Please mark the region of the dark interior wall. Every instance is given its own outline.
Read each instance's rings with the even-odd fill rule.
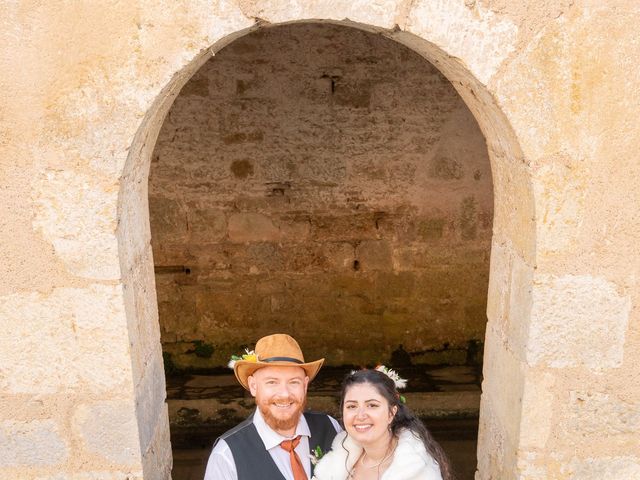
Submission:
[[[163,347],[179,367],[207,367],[223,365],[230,356],[262,335],[278,331],[293,333],[309,357],[326,356],[328,364],[386,362],[401,343],[415,363],[465,362],[468,346],[484,338],[493,203],[491,173],[484,137],[466,106],[447,80],[432,65],[412,51],[383,37],[349,28],[328,25],[306,24],[266,28],[235,41],[212,58],[185,86],[166,118],[154,152],[149,185],[152,237]]]

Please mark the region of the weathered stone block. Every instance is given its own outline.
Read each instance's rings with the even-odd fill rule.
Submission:
[[[542,373],[532,370],[525,379],[522,396],[522,410],[524,413],[520,426],[521,438],[521,448],[535,448],[543,450],[545,447],[555,421],[553,412],[555,411],[554,404],[555,398],[553,388],[556,382],[556,378],[552,375],[547,373]]]
[[[257,243],[252,243],[244,247],[237,249],[234,256],[234,262],[238,262],[242,267],[241,272],[253,275],[261,273],[274,272],[282,271],[286,269],[286,262],[291,260],[284,248],[275,243],[269,242],[259,242]]]
[[[41,231],[45,239],[52,244],[57,254],[70,272],[85,278],[104,280],[113,280],[118,278],[120,271],[117,240],[115,233],[117,222],[116,210],[118,189],[109,181],[89,174],[65,169],[50,169],[40,173],[33,181],[34,212],[33,226]],[[76,208],[82,204],[85,208]]]
[[[151,356],[158,353],[157,348],[160,338],[158,319],[158,303],[154,289],[155,279],[150,245],[149,245],[143,255],[137,258],[138,262],[127,274],[123,279],[125,286],[122,290],[126,307],[126,311],[130,314],[135,313],[136,324],[129,324],[129,339],[132,362],[133,382],[136,383],[143,374]]]
[[[416,276],[409,272],[389,273],[391,272],[380,272],[371,277],[374,283],[374,287],[373,291],[378,295],[380,299],[384,298],[389,299],[395,297],[409,297],[414,294],[416,286]]]
[[[205,204],[196,204],[195,202],[187,205],[187,223],[191,242],[198,243],[213,243],[226,237],[227,231],[227,227],[225,214],[217,208],[209,206]]]
[[[421,238],[426,241],[439,239],[443,237],[444,229],[447,222],[445,218],[430,218],[418,222],[417,231]]]
[[[640,402],[625,402],[616,397],[615,392],[605,393],[586,390],[570,392],[570,401],[566,423],[567,435],[608,435],[631,434],[640,430]]]
[[[478,3],[473,3],[473,8],[469,8],[466,3],[449,0],[434,3],[426,0],[412,4],[406,26],[409,31],[417,35],[432,39],[437,44],[443,46],[446,51],[459,58],[475,72],[481,82],[486,84],[502,63],[514,49],[518,31],[517,25],[509,18],[497,15],[490,9]],[[459,29],[464,28],[465,35],[452,37],[451,32]]]
[[[181,91],[181,94],[187,96],[195,96],[199,97],[204,98],[208,97],[209,93],[209,78],[205,75],[199,74],[196,72],[189,82],[187,82]]]
[[[460,204],[460,209],[458,221],[458,225],[461,237],[464,240],[476,240],[478,228],[477,207],[477,203],[473,195],[464,198]]]
[[[344,241],[370,239],[376,239],[378,234],[375,225],[375,219],[373,213],[367,214],[345,215],[317,215],[311,218],[311,237],[318,241]]]
[[[328,242],[321,245],[322,252],[327,262],[330,266],[338,271],[343,270],[350,270],[354,269],[354,262],[356,258],[355,248],[351,243],[343,242]]]
[[[32,294],[6,296],[0,304],[0,318],[4,319],[5,325],[0,337],[0,349],[4,374],[0,378],[0,389],[11,393],[55,393],[61,390],[76,389],[82,384],[96,392],[105,392],[131,379],[131,359],[129,355],[129,339],[125,315],[122,287],[106,285],[91,285],[87,288],[58,288],[48,295]],[[16,337],[20,339],[20,349],[15,348]]]
[[[155,350],[148,360],[142,377],[135,386],[136,398],[136,415],[138,430],[139,445],[143,453],[147,451],[156,431],[161,424],[165,423],[166,419],[162,417],[165,413],[166,406],[164,402],[166,395],[165,374],[163,366],[163,358],[159,343],[156,341]]]
[[[437,155],[432,161],[430,169],[430,177],[446,180],[460,180],[464,175],[463,167],[456,159],[443,155]]]
[[[491,404],[491,410],[496,417],[494,421],[498,422],[507,443],[513,446],[513,442],[518,436],[522,407],[524,366],[519,358],[507,348],[499,332],[488,329],[486,336],[483,367],[483,374],[484,378],[482,386],[483,396],[487,396],[487,402]]]
[[[183,242],[187,237],[187,208],[182,203],[175,199],[167,197],[152,197],[149,201],[150,217],[154,219],[151,223],[151,235],[154,242],[158,244],[177,242]]]
[[[54,420],[39,420],[23,421],[5,420],[0,423],[0,465],[6,467],[37,467],[58,465],[65,462],[69,454],[69,447],[61,434],[58,426]]]
[[[239,213],[230,215],[228,222],[228,233],[230,241],[239,243],[250,242],[268,242],[279,241],[281,234],[279,228],[275,226],[271,218],[265,215],[257,213]]]
[[[615,285],[600,277],[567,275],[563,277],[540,276],[535,279],[532,295],[532,306],[531,323],[527,348],[527,361],[533,365],[547,365],[554,368],[584,366],[594,371],[621,366],[631,306],[630,298],[619,294]]]
[[[392,264],[392,250],[388,241],[382,240],[366,240],[357,245],[355,250],[356,256],[359,263],[359,267],[364,271],[391,270]]]
[[[526,452],[520,451],[517,463],[518,475],[517,480],[548,480],[550,477],[547,467],[539,457],[540,457],[539,453],[526,451]]]
[[[323,18],[337,20],[348,18],[352,21],[392,29],[397,20],[397,16],[401,10],[397,2],[393,0],[383,0],[373,5],[364,0],[339,0],[329,3],[322,2],[316,3],[308,3],[303,0],[293,0],[282,3],[278,2],[263,4],[244,3],[242,11],[249,18],[254,18],[258,16],[273,23],[287,22],[297,19],[302,9],[305,11],[304,18]]]
[[[129,401],[120,400],[81,404],[77,407],[72,420],[72,428],[78,441],[81,441],[85,448],[94,454],[118,465],[140,465],[141,459],[139,433],[135,413],[135,408],[133,400]]]
[[[143,455],[143,470],[145,473],[145,479],[153,479],[163,480],[171,477],[172,465],[172,454],[169,430],[168,405],[165,403],[158,421],[155,426],[155,431],[152,439]]]
[[[585,459],[574,458],[570,463],[562,468],[562,473],[568,476],[569,480],[593,480],[616,479],[635,479],[640,478],[640,457],[636,456],[621,456],[619,457],[587,458]]]
[[[117,469],[103,470],[73,471],[54,474],[50,476],[41,476],[35,477],[35,480],[124,480],[143,480],[143,476],[142,471],[133,468],[119,470]]]
[[[308,241],[310,232],[310,221],[295,221],[291,222],[285,221],[280,222],[280,228],[283,240],[291,242],[303,242]]]

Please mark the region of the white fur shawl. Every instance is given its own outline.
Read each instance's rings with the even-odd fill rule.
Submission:
[[[440,470],[436,461],[427,453],[421,440],[408,430],[404,430],[400,432],[398,444],[394,453],[392,463],[382,476],[380,480],[442,480]],[[351,437],[346,437],[346,432],[341,432],[334,439],[331,451],[324,456],[314,469],[314,480],[347,480],[349,471],[360,456],[362,449]],[[344,449],[342,443],[344,438]]]

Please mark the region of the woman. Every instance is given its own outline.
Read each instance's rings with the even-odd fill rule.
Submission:
[[[396,387],[402,381],[393,371],[389,377],[384,367],[378,367],[382,370],[362,370],[351,373],[342,384],[341,406],[345,431],[337,435],[332,445],[332,450],[324,456],[316,466],[314,480],[453,480],[446,456],[422,423],[406,406]]]

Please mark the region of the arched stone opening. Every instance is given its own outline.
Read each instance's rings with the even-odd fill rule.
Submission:
[[[4,478],[168,478],[170,456],[148,229],[145,170],[161,119],[178,89],[214,50],[261,25],[324,19],[382,33],[406,44],[438,66],[455,85],[478,120],[489,143],[496,199],[479,450],[479,478],[545,478],[570,479],[635,478],[640,476],[638,382],[640,359],[638,216],[640,169],[637,159],[640,142],[633,119],[640,109],[638,11],[632,0],[609,4],[552,0],[539,3],[454,0],[400,0],[308,2],[301,0],[232,0],[201,2],[178,0],[168,2],[7,2],[3,10],[5,74],[0,93],[3,114],[0,165],[4,182],[0,190],[2,262],[0,313],[4,328],[0,337],[0,469]]]
[[[408,393],[414,410],[428,420],[437,439],[447,440],[460,480],[473,478],[480,369],[485,326],[493,206],[491,173],[485,139],[465,103],[440,72],[415,52],[385,37],[356,29],[332,24],[300,23],[262,28],[232,42],[202,66],[184,86],[165,119],[154,150],[149,178],[150,218],[162,344],[167,377],[175,477],[213,444],[215,437],[243,419],[242,394],[226,367],[229,357],[260,336],[279,330],[296,336],[309,358],[326,358],[321,378],[310,386],[310,408],[355,365],[389,364],[410,380]],[[224,397],[225,409],[216,404]]]
[[[530,181],[518,144],[507,121],[485,88],[470,71],[433,44],[412,34],[378,29],[373,27],[348,23],[353,27],[382,34],[409,47],[435,65],[450,80],[475,116],[486,138],[494,181],[495,204],[488,307],[489,319],[481,416],[481,430],[478,451],[480,476],[484,478],[512,468],[515,463],[518,438],[519,400],[523,386],[516,356],[522,347],[524,327],[528,313],[528,284],[531,280],[532,260],[534,242],[533,205]],[[226,37],[178,73],[158,98],[142,123],[127,160],[119,203],[120,222],[118,234],[122,270],[124,274],[127,314],[132,342],[132,352],[138,422],[141,426],[140,441],[146,470],[153,473],[169,456],[164,398],[165,393],[157,318],[148,215],[147,180],[152,153],[158,133],[167,112],[180,89],[214,52],[224,47],[247,30]],[[520,309],[523,317],[515,318],[516,309]],[[514,302],[511,310],[505,307]]]
[[[179,368],[209,368],[221,366],[251,338],[279,329],[294,332],[311,356],[328,356],[326,365],[387,362],[400,343],[413,355],[415,363],[464,363],[468,343],[483,342],[493,207],[491,173],[484,137],[463,101],[447,80],[423,58],[398,43],[361,30],[328,24],[294,24],[263,29],[236,40],[211,59],[187,82],[165,120],[154,151],[149,181],[152,240],[164,350]],[[370,333],[366,338],[343,337],[343,328]],[[210,357],[194,347],[206,344],[212,348]]]

